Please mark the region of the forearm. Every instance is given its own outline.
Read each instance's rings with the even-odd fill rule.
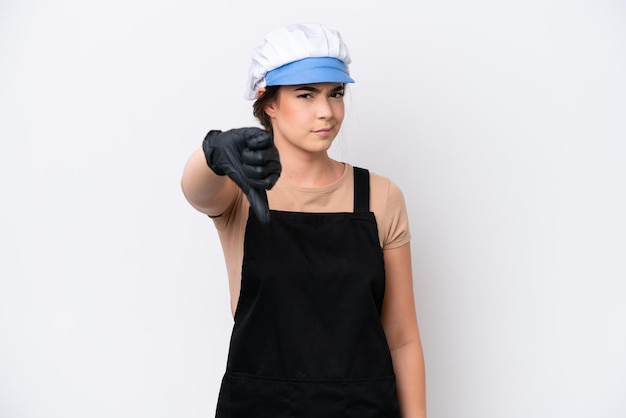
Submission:
[[[234,183],[226,176],[217,176],[208,166],[203,151],[200,147],[189,158],[184,168],[181,182],[181,186],[183,193],[190,204],[195,208],[201,212],[211,216],[216,216],[223,213],[232,200],[236,189]]]
[[[425,372],[424,360],[422,347],[419,339],[405,344],[391,351],[392,358],[395,372],[399,404],[402,418],[426,418]]]

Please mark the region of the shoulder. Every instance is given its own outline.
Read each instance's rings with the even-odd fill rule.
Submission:
[[[403,192],[399,186],[393,181],[389,177],[370,171],[370,203],[372,212],[375,214],[381,237],[381,242],[383,249],[389,249],[398,247],[410,242],[410,231],[407,210]]]
[[[386,206],[387,204],[394,205],[404,205],[404,194],[400,187],[392,180],[388,177],[372,171],[368,169],[370,177],[370,184],[371,204],[373,208],[382,205]]]

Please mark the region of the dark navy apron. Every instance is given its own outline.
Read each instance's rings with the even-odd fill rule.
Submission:
[[[220,390],[216,418],[344,417],[367,418],[399,418],[395,380],[391,357],[380,319],[380,315],[385,289],[385,272],[375,216],[369,209],[369,171],[355,167],[354,213],[311,213],[271,211],[271,222],[263,224],[250,212],[245,235],[241,291],[235,315],[227,366]]]

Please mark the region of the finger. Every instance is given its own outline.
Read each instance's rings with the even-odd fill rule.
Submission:
[[[281,174],[281,166],[280,162],[276,161],[268,161],[261,165],[252,165],[245,163],[241,164],[241,169],[244,175],[250,179],[254,179],[258,180],[266,177],[271,174]]]
[[[263,189],[250,188],[247,193],[247,197],[251,207],[254,214],[260,222],[264,223],[268,223],[270,218],[269,208],[266,191]]]
[[[268,135],[267,131],[261,128],[257,127],[244,127],[242,128],[238,128],[237,131],[247,138],[251,138],[255,137],[259,135]]]
[[[259,130],[259,132],[255,132],[249,136],[246,144],[249,149],[256,150],[264,149],[269,147],[273,145],[273,140],[271,136],[265,131]]]
[[[241,156],[242,161],[246,164],[253,165],[263,165],[267,160],[270,155],[262,150],[254,150],[247,148],[242,151]]]
[[[269,176],[264,180],[269,186],[264,188],[267,190],[269,190],[274,186],[278,179],[280,175],[279,173],[276,173]]]
[[[272,145],[270,147],[258,150],[253,150],[249,148],[244,149],[241,154],[241,160],[245,163],[252,165],[263,165],[270,161],[280,161],[278,150]]]
[[[271,161],[263,166],[256,166],[242,165],[242,171],[251,186],[260,189],[271,189],[280,176],[281,170],[280,162]]]

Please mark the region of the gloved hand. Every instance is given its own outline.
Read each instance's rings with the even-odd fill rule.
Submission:
[[[229,130],[224,132],[217,130],[210,130],[203,141],[203,149],[208,166],[218,175],[227,175],[246,195],[254,213],[261,222],[265,223],[269,221],[269,209],[266,191],[272,188],[280,176],[281,168],[278,151],[269,133],[259,128],[250,127]]]

